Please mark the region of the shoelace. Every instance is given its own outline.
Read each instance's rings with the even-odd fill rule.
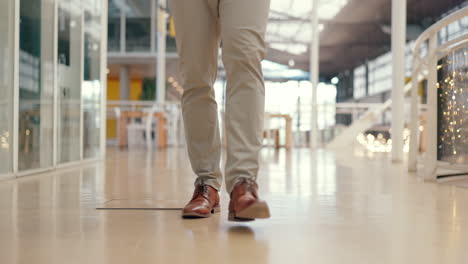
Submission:
[[[257,195],[257,188],[258,188],[257,184],[253,181],[249,179],[243,178],[242,177],[238,183],[239,184],[244,184],[246,185],[246,189],[252,193],[256,198]]]
[[[198,195],[203,195],[204,197],[204,194],[208,194],[208,185],[204,184],[200,184],[202,185],[199,185],[196,191],[197,196]]]

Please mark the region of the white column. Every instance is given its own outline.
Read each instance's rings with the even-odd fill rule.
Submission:
[[[107,119],[107,57],[107,52],[108,40],[107,36],[108,28],[108,16],[104,14],[108,14],[108,1],[103,0],[101,3],[102,8],[101,11],[101,44],[100,64],[101,94],[101,114],[100,141],[100,157],[104,158],[106,154],[106,141]],[[105,169],[103,165],[101,169]]]
[[[12,140],[13,148],[13,163],[12,165],[13,173],[17,173],[19,169],[18,162],[19,148],[18,143],[19,145],[19,48],[20,14],[20,5],[19,1],[14,1],[14,23],[11,24],[14,25],[13,55],[13,128],[12,134],[13,136],[13,142]]]
[[[426,118],[427,116],[426,125],[426,151],[424,159],[424,168],[421,176],[425,179],[430,180],[435,180],[437,176],[436,174],[437,170],[437,56],[436,50],[438,45],[437,38],[437,34],[434,34],[429,40],[428,52],[429,59],[427,63],[428,76],[427,77],[427,103]]]
[[[411,104],[410,139],[409,152],[408,163],[408,171],[413,172],[417,172],[417,158],[419,151],[419,132],[420,134],[419,127],[419,102],[418,89],[419,91],[418,73],[413,70],[412,76],[411,99]],[[418,55],[415,55],[413,61],[413,69],[418,63]],[[417,50],[415,52],[419,52]]]
[[[311,16],[312,37],[310,49],[310,78],[312,90],[311,113],[311,121],[310,148],[315,150],[318,146],[318,124],[317,101],[317,93],[319,73],[319,33],[318,12],[319,4],[320,0],[312,0],[313,2]]]
[[[392,160],[395,162],[401,162],[403,159],[403,139],[404,117],[404,97],[405,75],[405,55],[406,33],[406,0],[392,0],[392,39],[391,43],[392,49],[393,76],[392,91],[392,125],[391,129],[392,137]]]
[[[156,44],[157,24],[157,9],[158,11],[157,2],[155,1],[151,1],[151,5],[150,22],[151,23],[150,28],[150,49],[151,53],[157,52],[156,51]]]
[[[125,53],[126,47],[126,12],[125,14],[127,4],[125,0],[122,0],[121,3],[122,3],[120,13],[120,51],[121,53]]]
[[[84,47],[84,41],[85,37],[84,34],[85,20],[85,16],[84,11],[80,16],[80,27],[79,36],[80,40],[79,49],[80,54],[79,55],[80,60],[79,61],[79,88],[80,94],[79,98],[80,104],[80,128],[79,133],[80,139],[80,143],[78,147],[80,160],[84,160],[84,112],[83,89],[84,77],[83,79],[84,73],[84,56],[85,52]]]
[[[53,51],[53,80],[54,78],[53,87],[53,139],[52,164],[55,168],[58,164],[58,138],[59,132],[58,128],[59,112],[59,102],[58,69],[58,53]],[[59,28],[58,23],[59,19],[58,18],[58,8],[59,4],[57,0],[54,3],[54,15],[53,38],[53,49],[54,51],[58,50],[58,32]]]
[[[53,120],[54,114],[54,107],[48,107],[48,103],[54,99],[54,88],[55,82],[54,65],[55,61],[51,61],[55,55],[54,49],[51,46],[55,33],[55,27],[46,22],[40,24],[40,53],[41,51],[40,60],[40,87],[41,87],[39,103],[41,104],[40,115],[40,134],[39,138],[40,150],[40,168],[50,168],[53,164],[53,150],[54,124]],[[49,21],[55,21],[56,12],[55,11],[55,3],[51,2],[42,1],[40,15],[41,13],[41,18],[53,18]]]
[[[127,65],[121,65],[120,68],[120,100],[125,101],[125,100],[129,100],[130,80],[129,79],[129,66]]]
[[[166,17],[167,15],[165,11],[166,5],[166,0],[159,0],[158,10],[157,15],[158,13],[158,28],[157,63],[157,83],[156,88],[157,102],[162,103],[165,101],[166,71],[166,36],[167,26]]]

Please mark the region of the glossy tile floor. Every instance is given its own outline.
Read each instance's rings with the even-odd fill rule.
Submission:
[[[92,163],[85,166],[7,181],[0,182],[0,263],[68,264],[74,263],[307,263],[432,264],[468,263],[468,189],[450,185],[424,182],[406,172],[405,166],[390,163],[386,154],[370,154],[355,150],[336,153],[325,150],[314,152],[304,149],[289,152],[265,149],[262,153],[263,165],[260,177],[261,195],[269,201],[273,215],[272,219],[247,223],[233,223],[227,221],[228,196],[223,192],[223,212],[210,218],[201,220],[182,220],[178,210],[155,211],[151,210],[96,210],[95,207],[182,207],[191,195],[193,179],[184,149],[173,149],[152,153],[136,150],[124,152],[109,149],[106,164]]]

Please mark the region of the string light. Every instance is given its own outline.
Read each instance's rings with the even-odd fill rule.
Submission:
[[[377,137],[370,133],[366,135],[361,133],[356,137],[357,141],[369,151],[372,152],[377,152],[382,153],[391,152],[392,148],[392,139],[388,139],[381,133],[377,134]],[[403,134],[404,143],[403,148],[404,153],[409,151],[409,137],[410,133],[409,129],[404,129]]]
[[[438,93],[438,138],[438,159],[447,162],[464,164],[468,164],[468,103],[468,68],[466,64],[468,60],[468,48],[463,48],[449,54],[446,58],[442,59],[442,63],[438,65],[437,69],[438,73],[438,81],[436,85]],[[381,133],[376,136],[369,134],[365,135],[361,133],[357,136],[357,141],[368,150],[372,152],[390,152],[392,143],[391,139],[386,139]],[[403,148],[406,153],[409,149],[409,132],[406,128],[404,131],[404,144]],[[418,130],[423,131],[422,125]]]
[[[467,54],[468,48],[463,48],[449,54],[446,58],[442,59],[443,63],[438,68],[438,80],[437,86],[439,92],[438,101],[438,108],[440,113],[438,117],[438,143],[437,147],[439,160],[454,163],[462,163],[466,164],[468,161],[468,128],[466,124],[468,123],[468,113],[466,105],[468,105],[467,88],[468,90],[468,69],[466,63],[468,58]]]

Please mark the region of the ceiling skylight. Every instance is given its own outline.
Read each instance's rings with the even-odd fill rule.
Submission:
[[[301,54],[307,51],[311,39],[310,16],[313,0],[271,0],[270,22],[268,27],[266,40],[270,47],[276,49],[294,54]],[[333,19],[348,2],[350,0],[320,0],[319,17],[321,21]],[[320,31],[324,29],[324,24],[320,24]]]

